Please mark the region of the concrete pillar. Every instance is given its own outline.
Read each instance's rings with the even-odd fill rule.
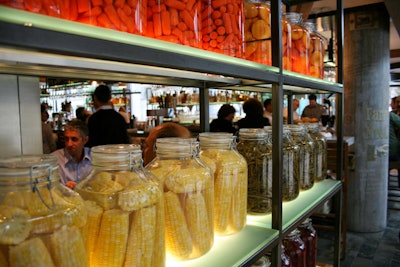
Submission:
[[[353,175],[348,181],[348,229],[357,232],[378,232],[385,229],[387,221],[387,210],[388,148],[389,108],[390,55],[389,38],[389,16],[383,4],[375,4],[345,12],[344,35],[344,129],[344,136],[354,136],[355,168]]]

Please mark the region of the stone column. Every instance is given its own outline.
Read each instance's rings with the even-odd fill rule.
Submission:
[[[354,136],[355,169],[348,181],[348,230],[362,232],[380,232],[386,227],[387,219],[388,147],[389,113],[390,50],[389,43],[389,16],[385,8],[383,4],[370,5],[345,12],[344,35],[344,136]]]

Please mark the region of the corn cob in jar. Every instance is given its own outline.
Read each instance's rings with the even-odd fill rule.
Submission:
[[[153,161],[146,165],[146,169],[157,176],[158,180],[163,183],[163,192],[165,216],[165,239],[167,255],[176,260],[186,260],[196,258],[202,256],[210,250],[213,244],[213,237],[214,233],[212,224],[213,220],[213,208],[214,187],[210,169],[198,158],[197,151],[198,144],[193,139],[173,138],[162,138],[156,140],[157,152],[157,156]]]
[[[112,267],[117,266],[136,267],[165,266],[164,229],[164,215],[162,191],[154,176],[144,170],[142,163],[140,146],[135,145],[106,145],[92,148],[92,172],[77,184],[75,188],[83,197],[88,211],[88,223],[89,227],[86,231],[87,241],[86,245],[90,256],[90,266],[103,266]]]
[[[73,266],[88,267],[88,256],[84,239],[81,233],[86,226],[87,220],[87,213],[82,198],[76,193],[60,183],[56,157],[49,155],[26,155],[17,157],[6,158],[0,160],[0,182],[2,189],[0,193],[0,245],[2,249],[0,260],[0,266]],[[8,252],[3,254],[4,250]]]

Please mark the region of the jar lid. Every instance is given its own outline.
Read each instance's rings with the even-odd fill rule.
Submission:
[[[208,147],[219,146],[217,147],[223,146],[229,149],[231,145],[234,140],[235,140],[233,135],[232,133],[216,132],[204,132],[199,134],[199,136],[200,146],[204,147],[204,146]]]
[[[192,154],[198,149],[198,145],[199,143],[193,138],[171,137],[167,137],[165,138],[157,138],[156,143],[156,148],[157,154],[164,153],[172,153],[177,152],[187,154]]]
[[[92,165],[99,166],[103,166],[120,165],[118,166],[125,165],[131,165],[132,161],[141,160],[142,154],[140,146],[135,144],[112,144],[110,145],[104,145],[92,147],[91,151],[92,161]]]
[[[284,13],[284,17],[288,19],[291,23],[296,24],[300,24],[302,21],[302,15],[301,13],[291,12],[286,12],[288,13]]]
[[[266,135],[267,137],[267,131],[266,133],[265,129],[257,128],[243,128],[239,130],[239,140],[240,138],[251,139],[265,139]]]

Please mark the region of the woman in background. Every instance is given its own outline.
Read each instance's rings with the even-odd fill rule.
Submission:
[[[222,105],[217,114],[217,119],[215,119],[211,122],[210,127],[210,131],[213,132],[224,132],[236,134],[237,130],[233,125],[233,121],[236,111],[234,107],[232,105],[228,104],[223,104],[225,105]]]

